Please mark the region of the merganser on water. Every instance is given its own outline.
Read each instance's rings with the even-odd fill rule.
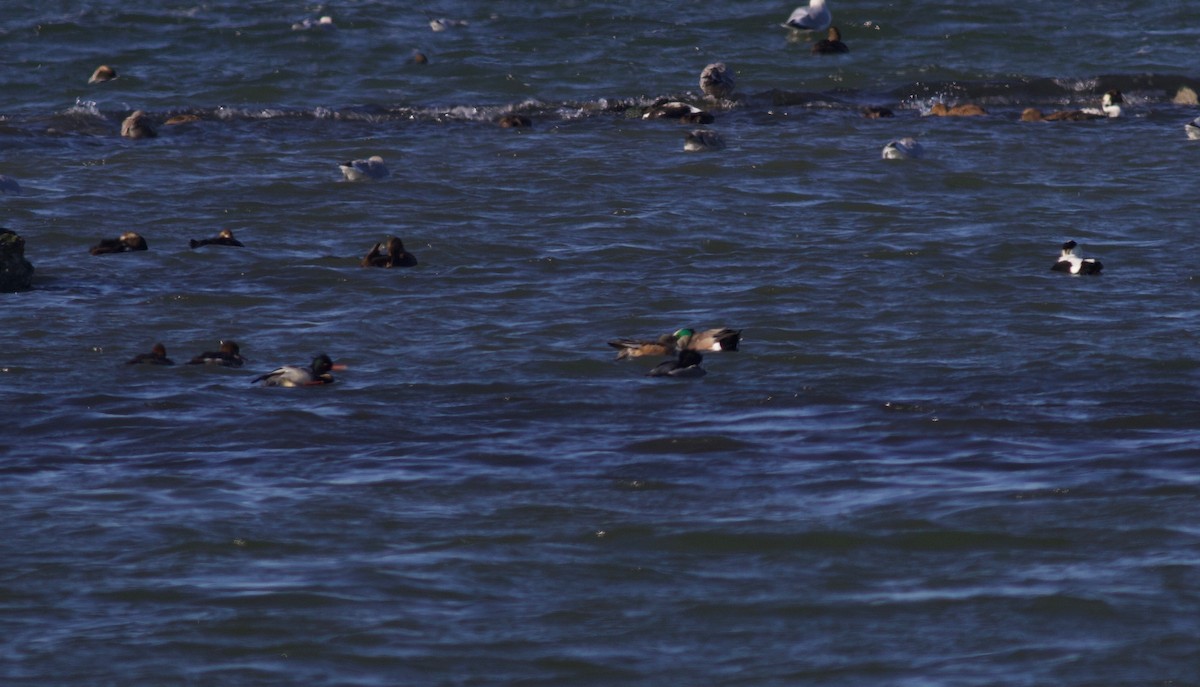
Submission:
[[[353,160],[339,163],[340,169],[348,181],[376,180],[388,177],[390,173],[381,156],[375,155],[369,158]]]
[[[782,26],[799,31],[821,31],[826,29],[831,25],[832,15],[824,0],[810,0],[807,7],[803,6],[797,7]]]
[[[657,377],[669,377],[688,378],[704,376],[706,372],[700,365],[703,355],[693,350],[685,349],[680,351],[678,358],[661,363],[650,371],[646,376]]]
[[[122,233],[117,239],[103,239],[96,245],[90,248],[90,254],[97,255],[148,250],[148,245],[144,238],[133,231]]]
[[[331,384],[335,381],[330,372],[334,370],[340,370],[345,369],[345,365],[335,364],[327,354],[320,354],[312,360],[310,367],[306,368],[297,366],[282,366],[271,372],[252,379],[251,384],[261,381],[267,386],[290,387],[311,386]]]
[[[1190,122],[1186,123],[1184,127],[1189,140],[1200,140],[1200,117],[1198,117]]]
[[[215,365],[231,367],[240,367],[247,361],[240,354],[239,345],[232,341],[220,341],[220,351],[202,353],[192,358],[187,364],[196,364]]]
[[[1103,264],[1093,258],[1080,258],[1073,252],[1078,245],[1073,239],[1062,245],[1062,252],[1057,262],[1051,267],[1051,271],[1065,272],[1073,275],[1078,274],[1088,275],[1099,274],[1103,268]]]
[[[151,352],[140,354],[127,361],[127,364],[174,365],[174,362],[167,357],[165,346],[161,343],[156,343],[152,348]]]
[[[212,238],[198,240],[194,239],[189,241],[189,246],[193,249],[208,245],[219,245],[239,247],[244,247],[244,245],[234,237],[231,230],[227,228],[221,230],[216,237]]]
[[[811,49],[811,53],[816,54],[843,54],[849,52],[848,46],[841,41],[841,34],[837,27],[830,26],[827,34],[827,38],[815,43]]]
[[[882,159],[898,159],[919,158],[923,156],[924,150],[920,143],[910,136],[902,139],[894,140],[885,145],[882,151]]]
[[[123,120],[121,127],[121,136],[133,139],[150,138],[156,137],[157,133],[149,122],[148,117],[142,110],[136,110]]]
[[[417,262],[415,256],[406,251],[401,240],[397,237],[389,237],[385,243],[376,243],[369,253],[361,260],[360,267],[376,267],[384,268],[416,266]]]
[[[736,84],[734,77],[723,62],[710,63],[703,69],[699,79],[699,83],[702,93],[716,100],[729,98],[733,94]]]

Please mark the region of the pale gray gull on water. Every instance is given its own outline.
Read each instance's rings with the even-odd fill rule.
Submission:
[[[810,0],[808,6],[797,7],[782,26],[800,31],[823,31],[831,25],[832,15],[826,4],[825,0]]]
[[[376,155],[366,159],[359,159],[340,163],[339,166],[347,181],[379,180],[388,177],[390,173],[381,156]]]

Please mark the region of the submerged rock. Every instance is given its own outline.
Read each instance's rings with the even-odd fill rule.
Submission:
[[[0,227],[0,292],[14,292],[28,290],[32,285],[33,266],[24,256],[25,239],[10,230]]]

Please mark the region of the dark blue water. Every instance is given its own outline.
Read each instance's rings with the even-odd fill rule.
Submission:
[[[19,181],[22,193],[0,195],[0,224],[23,235],[36,270],[32,291],[0,295],[0,524],[0,683],[7,685],[938,685],[1185,685],[1197,682],[1200,552],[1200,370],[1193,176],[1200,147],[1182,129],[1197,114],[1199,10],[1188,4],[907,3],[883,6],[830,0],[849,55],[811,56],[814,39],[780,29],[792,5],[446,1],[433,8],[370,1],[341,4],[44,3],[6,10],[0,24],[0,173]],[[742,329],[740,351],[704,355],[702,379],[648,378],[657,357],[617,362],[607,340],[654,337],[684,327]],[[641,116],[661,96],[711,109],[725,150],[684,153],[685,125]],[[330,387],[262,389],[252,378],[324,352],[348,366]],[[224,340],[239,342],[246,367],[124,365],[160,340],[178,364]],[[1112,88],[1125,95],[1122,117],[1086,122],[1019,122],[1021,111],[1091,108]],[[391,270],[359,268],[364,253],[391,234],[401,237],[420,264]],[[699,93],[698,74],[708,62],[726,61],[739,82],[735,99],[713,104]],[[1068,238],[1105,265],[1101,276],[1069,276],[1049,270]],[[365,184],[344,182],[337,163],[380,154],[392,176]],[[147,239],[148,251],[91,257],[88,247],[132,229]],[[968,119],[923,116],[934,101],[981,104],[989,114]],[[908,135],[923,143],[922,159],[881,160],[884,143]],[[122,139],[121,120],[144,109],[159,137]],[[230,228],[245,248],[187,245]],[[337,29],[292,31],[292,23],[329,14]],[[115,66],[117,80],[87,84],[99,64]],[[530,128],[500,128],[506,112],[530,117]],[[864,119],[865,105],[891,107],[894,118]],[[435,33],[428,21],[443,17],[468,23]]]

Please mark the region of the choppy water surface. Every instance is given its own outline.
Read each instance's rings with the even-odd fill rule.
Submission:
[[[1197,676],[1200,462],[1195,171],[1200,145],[1182,129],[1200,110],[1174,101],[1180,87],[1200,88],[1200,10],[1187,3],[888,3],[830,2],[851,54],[817,58],[779,26],[793,6],[764,3],[444,2],[428,12],[469,24],[433,33],[425,7],[377,3],[45,3],[7,10],[0,24],[0,172],[21,181],[23,194],[0,196],[3,224],[24,236],[37,271],[32,292],[0,295],[1,493],[6,534],[0,547],[0,680],[9,685],[663,685],[1185,685]],[[654,336],[685,326],[743,328],[741,352],[706,355],[702,380],[646,378],[656,360],[614,361],[607,339]],[[737,72],[740,97],[712,107],[725,151],[683,153],[684,125],[639,117],[658,96],[700,103],[698,72],[718,59]],[[254,376],[325,352],[349,366],[331,387],[286,390],[251,386]],[[180,362],[232,338],[251,362],[244,368],[124,366],[158,340]],[[1125,115],[1113,121],[1020,123],[1020,110],[1092,107],[1111,88],[1125,93]],[[361,255],[390,233],[401,236],[421,264],[405,270],[360,270]],[[1102,277],[1070,277],[1048,270],[1067,238],[1106,264]],[[378,183],[344,183],[336,163],[373,154],[386,158],[393,176]],[[87,247],[131,229],[147,237],[146,253],[91,257]],[[935,99],[983,104],[991,114],[971,120],[920,116]],[[120,121],[142,108],[161,131],[154,140],[121,139]],[[881,161],[883,144],[915,135],[927,150],[922,160]],[[186,247],[229,227],[247,248]],[[292,22],[328,13],[335,31],[292,31]],[[531,129],[501,129],[492,120],[510,111],[531,117]],[[117,81],[86,85],[100,63],[118,68]],[[863,119],[862,105],[891,106],[893,119]],[[178,113],[199,116],[191,125],[162,125]]]

